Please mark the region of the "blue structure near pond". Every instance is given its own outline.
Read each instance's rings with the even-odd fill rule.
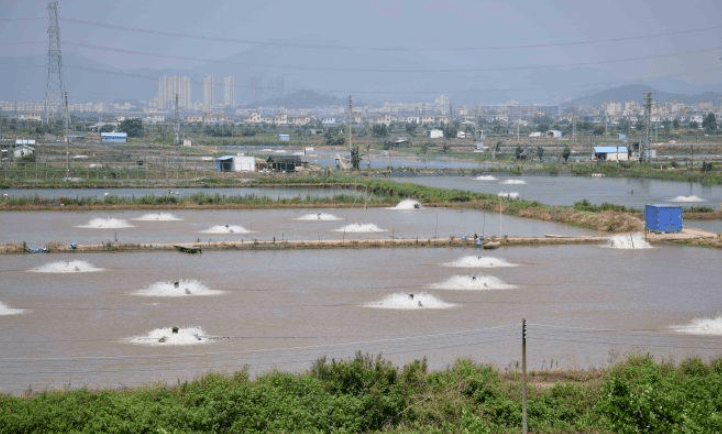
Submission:
[[[683,228],[683,219],[681,206],[662,204],[647,204],[645,208],[645,229],[657,232],[680,232]]]

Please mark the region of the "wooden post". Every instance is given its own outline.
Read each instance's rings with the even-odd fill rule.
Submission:
[[[528,434],[527,406],[527,384],[526,351],[526,321],[523,317],[522,322],[522,434]]]

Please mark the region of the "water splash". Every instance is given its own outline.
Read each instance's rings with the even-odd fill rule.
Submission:
[[[505,260],[489,256],[466,256],[455,261],[443,264],[443,266],[461,268],[493,268],[514,267],[517,265],[508,262]]]
[[[701,335],[722,335],[722,316],[715,318],[698,318],[693,320],[690,324],[683,326],[673,326],[672,329],[681,333]]]
[[[341,220],[341,218],[329,213],[319,213],[313,214],[307,214],[303,216],[297,218],[297,220],[310,221],[334,221]]]
[[[692,195],[688,196],[678,196],[672,199],[671,198],[671,202],[682,203],[689,203],[704,202],[705,200],[695,195]]]
[[[198,281],[181,279],[176,281],[163,281],[154,283],[148,287],[131,293],[134,295],[154,297],[175,297],[198,296],[206,296],[219,295],[224,293],[224,291],[210,289]]]
[[[13,315],[15,315],[20,314],[24,312],[24,309],[19,309],[11,308],[4,304],[4,303],[0,302],[0,316]]]
[[[131,224],[126,221],[126,220],[114,218],[93,218],[85,225],[75,226],[80,228],[103,229],[112,229],[131,228],[135,226]]]
[[[448,309],[457,305],[445,302],[427,293],[395,293],[385,297],[378,301],[365,304],[364,307],[382,309],[410,310],[427,309]]]
[[[398,210],[411,210],[415,209],[420,208],[421,205],[419,201],[411,199],[405,199],[400,202],[394,207],[389,208],[391,209]]]
[[[482,175],[477,177],[476,176],[475,180],[480,181],[496,181],[499,179],[492,175]]]
[[[526,181],[519,179],[509,179],[502,181],[501,184],[508,185],[523,185],[527,184]]]
[[[505,198],[513,200],[517,200],[520,199],[520,194],[517,192],[500,192],[496,195],[501,198]]]
[[[170,213],[161,212],[157,213],[150,213],[134,219],[138,221],[181,221],[182,219],[175,216]]]
[[[516,285],[507,284],[495,277],[486,275],[456,275],[440,283],[432,284],[431,288],[435,289],[450,290],[468,290],[472,291],[479,290],[503,290],[516,288]]]
[[[343,227],[339,229],[334,230],[338,232],[361,233],[365,233],[384,232],[385,230],[380,228],[374,224],[351,224]]]
[[[214,234],[218,235],[223,234],[247,234],[252,232],[238,225],[217,225],[204,230],[200,233],[209,234]]]
[[[42,266],[29,271],[44,273],[82,273],[103,271],[103,268],[98,268],[85,261],[79,260],[75,260],[71,261],[63,261],[51,263]]]
[[[620,234],[614,235],[608,238],[607,243],[605,247],[619,249],[648,249],[652,248],[648,241],[644,237],[642,233],[637,233],[633,234]]]
[[[180,346],[204,344],[211,342],[213,338],[206,335],[200,327],[166,327],[152,330],[145,335],[128,338],[126,341],[135,344],[154,346]]]

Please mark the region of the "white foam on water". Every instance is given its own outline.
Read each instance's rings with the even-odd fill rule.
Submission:
[[[411,210],[415,209],[420,208],[421,205],[419,201],[412,199],[405,199],[400,202],[394,207],[389,208],[395,210]]]
[[[351,224],[343,227],[339,229],[334,230],[338,232],[361,233],[368,233],[381,232],[385,232],[385,230],[380,228],[374,224]]]
[[[182,219],[177,217],[170,213],[162,212],[157,213],[150,213],[134,219],[138,221],[181,221]]]
[[[519,179],[509,179],[502,181],[501,184],[508,185],[523,185],[527,184],[526,181]]]
[[[477,177],[476,176],[475,180],[480,181],[496,181],[499,179],[492,175],[482,175]]]
[[[678,196],[670,200],[672,202],[683,203],[687,203],[704,202],[704,199],[699,197],[695,195],[692,195],[688,196]]]
[[[690,324],[682,326],[676,326],[670,327],[676,331],[682,333],[700,335],[722,335],[722,316],[715,318],[698,318],[693,320]]]
[[[152,346],[181,346],[205,344],[211,342],[213,338],[206,335],[200,327],[178,327],[176,333],[173,332],[173,327],[168,327],[155,329],[142,336],[137,336],[125,339],[129,343]]]
[[[365,304],[364,307],[382,309],[410,310],[429,309],[445,309],[457,306],[452,303],[445,302],[427,293],[395,293],[385,297],[378,301]]]
[[[126,220],[114,218],[93,218],[85,225],[75,226],[80,228],[103,229],[111,229],[130,228],[134,226],[126,221]]]
[[[307,214],[303,216],[297,218],[297,220],[310,221],[335,221],[342,220],[341,218],[329,213],[319,213],[321,212],[313,214]]]
[[[507,262],[506,260],[488,256],[466,256],[455,261],[442,264],[447,267],[466,268],[493,268],[514,267],[517,265]]]
[[[520,199],[520,194],[517,192],[500,192],[496,195],[501,198],[506,198],[516,200]]]
[[[471,291],[482,290],[503,290],[516,288],[516,285],[507,284],[495,277],[486,275],[456,275],[440,283],[432,284],[430,287],[434,289],[451,290],[467,290]]]
[[[619,249],[648,249],[653,248],[641,233],[636,233],[634,234],[620,234],[614,235],[608,238],[607,243],[605,247]]]
[[[13,315],[20,314],[24,312],[24,309],[19,309],[11,308],[4,304],[4,303],[0,302],[0,316]]]
[[[103,268],[98,268],[85,261],[79,260],[74,260],[72,261],[63,261],[50,263],[34,269],[30,270],[34,272],[49,273],[82,273],[103,271]]]
[[[210,289],[198,281],[181,279],[177,281],[167,281],[155,282],[146,288],[130,293],[133,295],[156,297],[176,297],[199,296],[210,296],[223,294],[224,291]]]
[[[204,230],[200,233],[209,234],[247,234],[252,232],[238,225],[217,225]]]

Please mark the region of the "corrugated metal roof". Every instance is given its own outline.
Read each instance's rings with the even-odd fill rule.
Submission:
[[[626,146],[598,146],[594,147],[594,153],[627,153],[628,151]]]
[[[232,159],[236,156],[234,155],[224,155],[226,156],[221,156],[216,158],[217,161],[233,160]]]

